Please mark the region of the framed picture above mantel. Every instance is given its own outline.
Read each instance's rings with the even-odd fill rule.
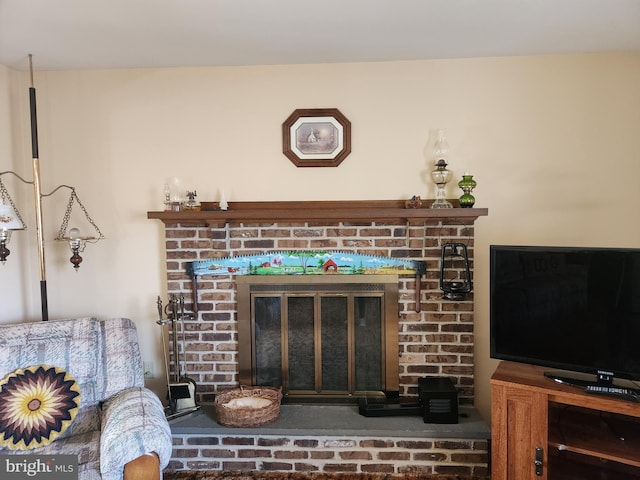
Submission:
[[[336,108],[325,108],[323,109],[297,109],[282,123],[283,153],[298,167],[337,167],[351,152],[351,122]]]

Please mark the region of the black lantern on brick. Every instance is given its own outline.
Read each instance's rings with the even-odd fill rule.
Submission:
[[[442,246],[440,270],[440,288],[443,292],[443,298],[449,300],[464,300],[467,293],[472,292],[472,285],[469,260],[466,245],[462,243],[447,243]]]

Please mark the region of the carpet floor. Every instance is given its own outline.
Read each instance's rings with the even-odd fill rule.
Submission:
[[[250,472],[237,472],[215,471],[164,471],[164,480],[490,480],[489,477],[479,476],[420,474],[413,473],[401,474],[367,473],[312,473],[264,472],[260,471]]]

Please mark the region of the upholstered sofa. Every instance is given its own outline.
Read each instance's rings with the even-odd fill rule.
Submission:
[[[162,469],[168,465],[172,448],[171,432],[160,400],[153,392],[144,387],[144,377],[135,324],[130,319],[120,318],[101,320],[93,318],[79,318],[66,320],[0,325],[0,439],[0,454],[63,455],[77,455],[79,480],[121,480],[126,467],[146,458],[155,459],[156,478],[162,476]],[[56,404],[50,399],[32,399],[30,403],[22,405],[19,389],[27,384],[26,379],[33,382],[37,374],[44,378],[45,373],[55,375],[56,389],[49,388],[49,393],[64,394]],[[58,407],[70,407],[57,418],[28,428],[24,427],[25,412],[36,406],[49,416]],[[53,426],[55,431],[48,436],[38,429]],[[24,415],[22,421],[15,420],[14,414]]]

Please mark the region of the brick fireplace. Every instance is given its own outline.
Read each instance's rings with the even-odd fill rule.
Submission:
[[[446,211],[424,208],[404,209],[404,202],[388,201],[368,202],[320,202],[230,203],[228,212],[149,212],[148,217],[163,220],[165,227],[168,293],[184,294],[187,308],[197,312],[194,319],[185,321],[186,373],[196,381],[198,402],[211,403],[217,391],[239,385],[237,286],[234,275],[198,276],[195,281],[187,273],[187,262],[277,251],[302,250],[333,250],[389,257],[426,260],[427,272],[421,279],[419,305],[416,305],[416,277],[409,275],[398,275],[398,388],[401,397],[415,397],[418,379],[425,376],[445,376],[451,378],[458,389],[460,406],[472,406],[474,399],[474,311],[473,292],[461,301],[444,301],[439,285],[441,244],[458,241],[467,245],[469,258],[473,266],[474,221],[487,213],[486,209],[452,209]],[[462,458],[465,451],[469,462],[449,472],[469,474],[486,470],[487,443],[452,438],[453,451],[443,454],[450,469],[452,454]],[[202,460],[202,450],[219,450],[225,438],[224,434],[210,439],[216,447],[202,445],[203,440],[176,436],[175,469],[190,469],[207,462]],[[383,467],[398,471],[402,468],[436,473],[434,459],[441,454],[431,456],[423,451],[430,442],[422,440],[413,442],[419,452],[410,452],[406,467]],[[237,461],[240,470],[262,469],[274,464],[280,465],[276,470],[297,470],[296,463],[308,465],[300,469],[323,470],[323,466],[309,467],[310,462],[275,462],[271,453],[260,452],[271,459]],[[354,461],[337,462],[338,453],[327,454],[331,464],[344,464],[347,471],[366,471]],[[350,445],[368,444],[370,439],[349,439]],[[222,469],[225,462],[209,462],[207,468]],[[298,444],[301,440],[279,438],[275,442]],[[264,443],[257,436],[249,444]],[[231,442],[239,441],[231,430]],[[446,473],[448,467],[444,466],[437,471]],[[313,453],[299,453],[305,458]],[[199,459],[188,460],[192,454]]]

